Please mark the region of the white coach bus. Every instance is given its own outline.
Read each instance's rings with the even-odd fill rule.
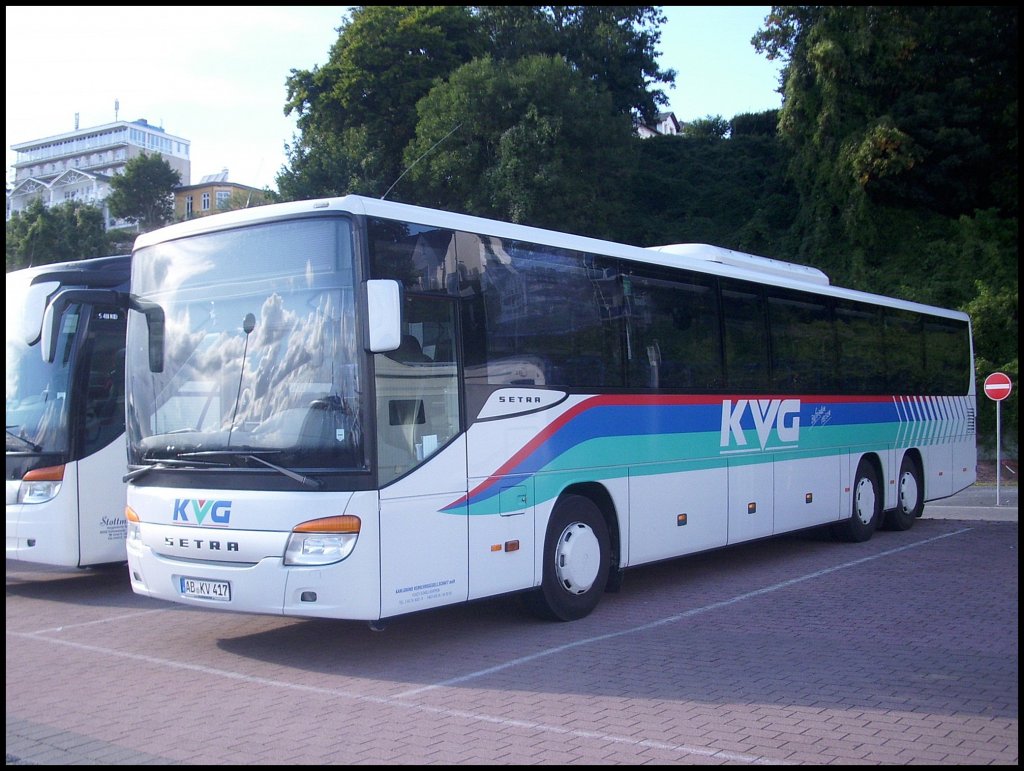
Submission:
[[[647,249],[373,199],[349,197],[269,206],[194,220],[140,236],[133,255],[132,304],[128,327],[128,561],[132,588],[142,595],[221,610],[365,620],[373,626],[400,614],[517,591],[544,616],[567,621],[590,614],[604,591],[618,589],[625,568],[825,524],[842,540],[866,541],[878,527],[910,528],[928,500],[949,496],[975,481],[975,397],[970,320],[962,313],[835,287],[818,270],[704,245]]]

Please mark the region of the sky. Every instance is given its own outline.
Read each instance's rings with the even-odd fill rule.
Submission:
[[[227,168],[231,182],[276,190],[276,176],[287,161],[285,147],[296,131],[294,116],[285,117],[286,81],[292,69],[308,70],[326,63],[346,6],[83,6],[6,6],[6,180],[13,181],[11,145],[74,131],[77,122],[82,129],[121,120],[141,119],[191,143],[191,183]],[[677,71],[675,88],[666,89],[670,110],[682,121],[773,109],[782,105],[777,85],[780,66],[754,51],[750,41],[768,14],[770,6],[666,6],[658,65]]]

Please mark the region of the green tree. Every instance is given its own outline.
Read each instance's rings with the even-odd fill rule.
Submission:
[[[485,57],[463,66],[444,83],[437,85],[418,105],[417,137],[407,150],[405,161],[411,172],[396,188],[408,199],[435,207],[469,211],[478,215],[608,237],[620,211],[620,192],[632,173],[634,144],[630,117],[610,109],[610,96],[560,58],[539,55],[503,64]]]
[[[654,85],[673,81],[674,74],[657,68],[658,26],[665,18],[655,6],[356,6],[342,23],[327,64],[309,71],[293,70],[287,82],[288,96],[284,113],[297,115],[298,134],[287,148],[288,164],[276,178],[283,200],[354,192],[374,196],[383,196],[408,169],[408,146],[420,135],[417,102],[464,65],[486,55],[506,65],[537,55],[558,56],[580,75],[610,97],[604,109],[616,114],[642,114],[650,118],[667,99]]]
[[[729,136],[733,138],[745,136],[758,136],[775,137],[777,133],[778,117],[778,110],[770,110],[758,113],[744,113],[735,115],[730,122]]]
[[[72,200],[52,207],[46,206],[37,198],[23,211],[14,213],[6,225],[6,271],[59,262],[105,256],[112,253],[106,234],[103,212],[97,207]]]
[[[138,224],[142,231],[154,230],[173,221],[174,205],[174,188],[181,185],[180,173],[173,170],[168,162],[158,154],[151,155],[143,153],[127,161],[122,173],[111,178],[111,192],[107,199],[107,204],[112,215]]]
[[[1008,6],[777,6],[752,42],[770,58],[786,57],[784,99],[779,128],[793,149],[791,173],[803,199],[800,218],[808,256],[823,257],[838,243],[850,243],[871,268],[871,255],[890,242],[891,234],[875,228],[875,206],[924,209],[952,218],[994,207],[1005,216],[1016,216],[1017,202],[1017,8]]]
[[[635,173],[621,207],[629,213],[616,240],[643,246],[683,243],[705,243],[790,261],[795,250],[789,239],[799,198],[786,176],[789,149],[774,136],[741,134],[726,140],[681,136],[654,137],[635,141],[639,148]]]
[[[488,54],[497,61],[513,61],[534,55],[561,56],[578,72],[607,91],[611,97],[612,109],[647,122],[653,122],[660,107],[668,105],[668,99],[659,84],[672,85],[676,73],[672,70],[661,70],[657,62],[661,36],[660,27],[667,20],[659,6],[503,6],[476,6],[489,40]]]
[[[732,124],[719,115],[709,115],[704,118],[695,120],[685,124],[680,132],[682,136],[695,139],[711,139],[715,140],[727,138],[730,134]]]
[[[348,192],[380,197],[402,172],[402,153],[416,131],[416,104],[436,82],[484,51],[487,43],[469,6],[354,6],[349,19],[343,19],[327,64],[309,71],[293,70],[287,81],[286,115],[296,114],[299,134],[287,149],[289,165],[277,176],[278,187],[284,200],[342,194]]]
[[[1009,398],[1003,401],[1000,407],[1003,450],[1008,452],[1010,457],[1017,457],[1019,417],[1019,354],[1017,346],[1019,320],[1018,313],[1018,288],[1016,284],[1012,286],[994,286],[985,281],[977,281],[976,296],[965,308],[972,318],[975,347],[977,352],[976,365],[978,404],[978,431],[980,448],[986,452],[994,452],[995,424],[995,410],[992,402],[982,395],[984,379],[993,372],[1002,372],[1010,377],[1014,389]]]

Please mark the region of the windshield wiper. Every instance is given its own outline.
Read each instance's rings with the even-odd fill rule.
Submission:
[[[24,437],[17,434],[9,429],[16,427],[15,425],[6,427],[7,436],[23,443],[33,452],[39,452],[43,450],[42,446],[36,444]]]
[[[260,463],[294,480],[307,487],[314,489],[318,489],[323,486],[321,481],[298,473],[292,470],[270,462],[263,458],[252,450],[212,450],[180,453],[179,457],[192,457],[221,456],[236,457]]]
[[[158,459],[147,465],[134,469],[123,476],[122,481],[127,482],[140,477],[157,468],[166,467],[187,467],[191,468],[204,467],[225,467],[230,464],[224,463],[197,461],[187,461],[175,459]]]

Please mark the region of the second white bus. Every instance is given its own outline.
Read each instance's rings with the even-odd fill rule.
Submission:
[[[126,521],[124,517],[126,459],[124,391],[124,362],[130,256],[118,256],[52,264],[10,272],[6,277],[6,559],[69,567],[82,567],[125,562]]]

